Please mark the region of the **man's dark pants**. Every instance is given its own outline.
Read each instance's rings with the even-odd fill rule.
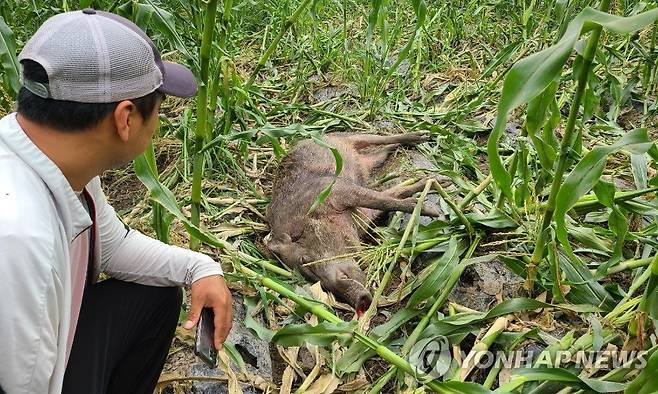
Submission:
[[[136,393],[152,394],[165,362],[173,338],[183,296],[179,287],[152,287],[110,279],[86,287],[72,347],[64,379],[63,394],[76,393],[93,394]]]

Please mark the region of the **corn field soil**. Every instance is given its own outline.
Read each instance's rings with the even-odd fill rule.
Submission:
[[[0,7],[0,114],[11,112],[19,87],[16,54],[39,25],[54,13],[91,6],[121,14],[142,27],[162,50],[163,58],[183,62],[195,71],[200,88],[194,100],[166,99],[161,112],[161,124],[151,147],[129,167],[108,171],[103,176],[105,192],[126,224],[168,243],[200,250],[220,261],[235,299],[237,333],[224,347],[217,370],[202,369],[192,353],[194,334],[179,328],[157,391],[163,393],[430,393],[658,393],[658,198],[658,99],[657,5],[655,1],[523,0],[205,0],[4,0]],[[385,134],[427,132],[430,141],[398,151],[377,179],[378,188],[409,179],[448,179],[448,185],[430,180],[418,197],[440,207],[443,218],[397,213],[373,224],[354,218],[368,236],[349,255],[359,261],[375,301],[359,320],[351,307],[280,263],[265,247],[269,227],[265,218],[276,168],[294,143],[311,137],[320,143],[325,132],[355,132]],[[314,202],[321,205],[333,189],[331,181]],[[336,180],[344,159],[333,149]],[[259,367],[267,360],[270,369],[264,375]],[[263,357],[249,350],[262,345]]]

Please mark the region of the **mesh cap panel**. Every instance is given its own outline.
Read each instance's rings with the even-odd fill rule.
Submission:
[[[163,82],[163,76],[155,61],[153,50],[147,41],[129,28],[116,21],[98,14],[91,14],[77,11],[57,15],[49,19],[28,42],[19,56],[19,60],[31,59],[42,65],[48,74],[50,95],[54,99],[80,102],[105,103],[140,97],[155,91]]]

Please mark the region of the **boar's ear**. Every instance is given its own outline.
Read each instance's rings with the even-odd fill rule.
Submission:
[[[339,266],[337,267],[336,278],[339,280],[344,280],[349,279],[349,276],[347,272],[346,271],[345,267]]]
[[[287,233],[278,234],[273,236],[272,240],[268,242],[266,246],[267,246],[269,250],[275,253],[281,253],[285,248],[291,244],[291,237]]]

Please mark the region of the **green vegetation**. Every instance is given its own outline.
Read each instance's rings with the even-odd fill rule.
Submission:
[[[9,112],[19,84],[15,53],[47,17],[62,11],[90,6],[123,14],[145,29],[163,50],[163,57],[187,63],[197,74],[200,88],[195,101],[167,100],[159,133],[152,147],[134,163],[134,172],[151,194],[142,198],[138,184],[118,192],[125,195],[119,210],[126,221],[166,242],[185,244],[219,256],[229,280],[244,296],[248,326],[259,337],[283,346],[318,345],[320,370],[294,382],[297,391],[331,392],[341,384],[352,384],[353,391],[472,393],[503,392],[527,393],[620,392],[654,392],[656,356],[656,321],[658,314],[658,228],[656,116],[658,9],[655,2],[562,0],[427,1],[423,0],[206,0],[82,0],[78,1],[6,0],[0,4],[0,113]],[[275,165],[294,141],[307,137],[321,142],[322,133],[354,130],[387,133],[428,130],[434,141],[418,147],[441,175],[449,177],[455,186],[445,190],[436,182],[429,182],[422,195],[437,193],[448,218],[421,225],[418,210],[404,226],[396,215],[388,225],[369,228],[376,240],[358,252],[382,315],[373,308],[356,324],[332,298],[313,299],[292,290],[305,281],[276,262],[266,260],[257,247],[267,233],[264,215]],[[507,371],[500,364],[475,372],[475,362],[486,349],[513,351],[531,343],[541,347],[544,359],[553,359],[557,351],[645,350],[652,354],[645,372],[628,364],[612,368],[578,369],[572,360]],[[470,269],[497,261],[524,279],[524,296],[507,297],[503,291],[489,310],[473,311],[449,296]],[[417,372],[407,360],[416,343],[443,334],[454,348],[469,355],[462,363],[453,359],[447,373],[435,380]],[[132,169],[113,172],[114,187],[125,185]],[[292,382],[293,366],[289,374],[269,385],[274,389]],[[245,367],[238,351],[230,345],[226,347],[236,364]],[[423,261],[418,254],[431,249],[439,257]],[[334,150],[338,177],[343,159]],[[318,204],[331,192],[330,184],[317,199]],[[256,384],[243,372],[241,382]],[[264,324],[250,317],[257,310]]]

